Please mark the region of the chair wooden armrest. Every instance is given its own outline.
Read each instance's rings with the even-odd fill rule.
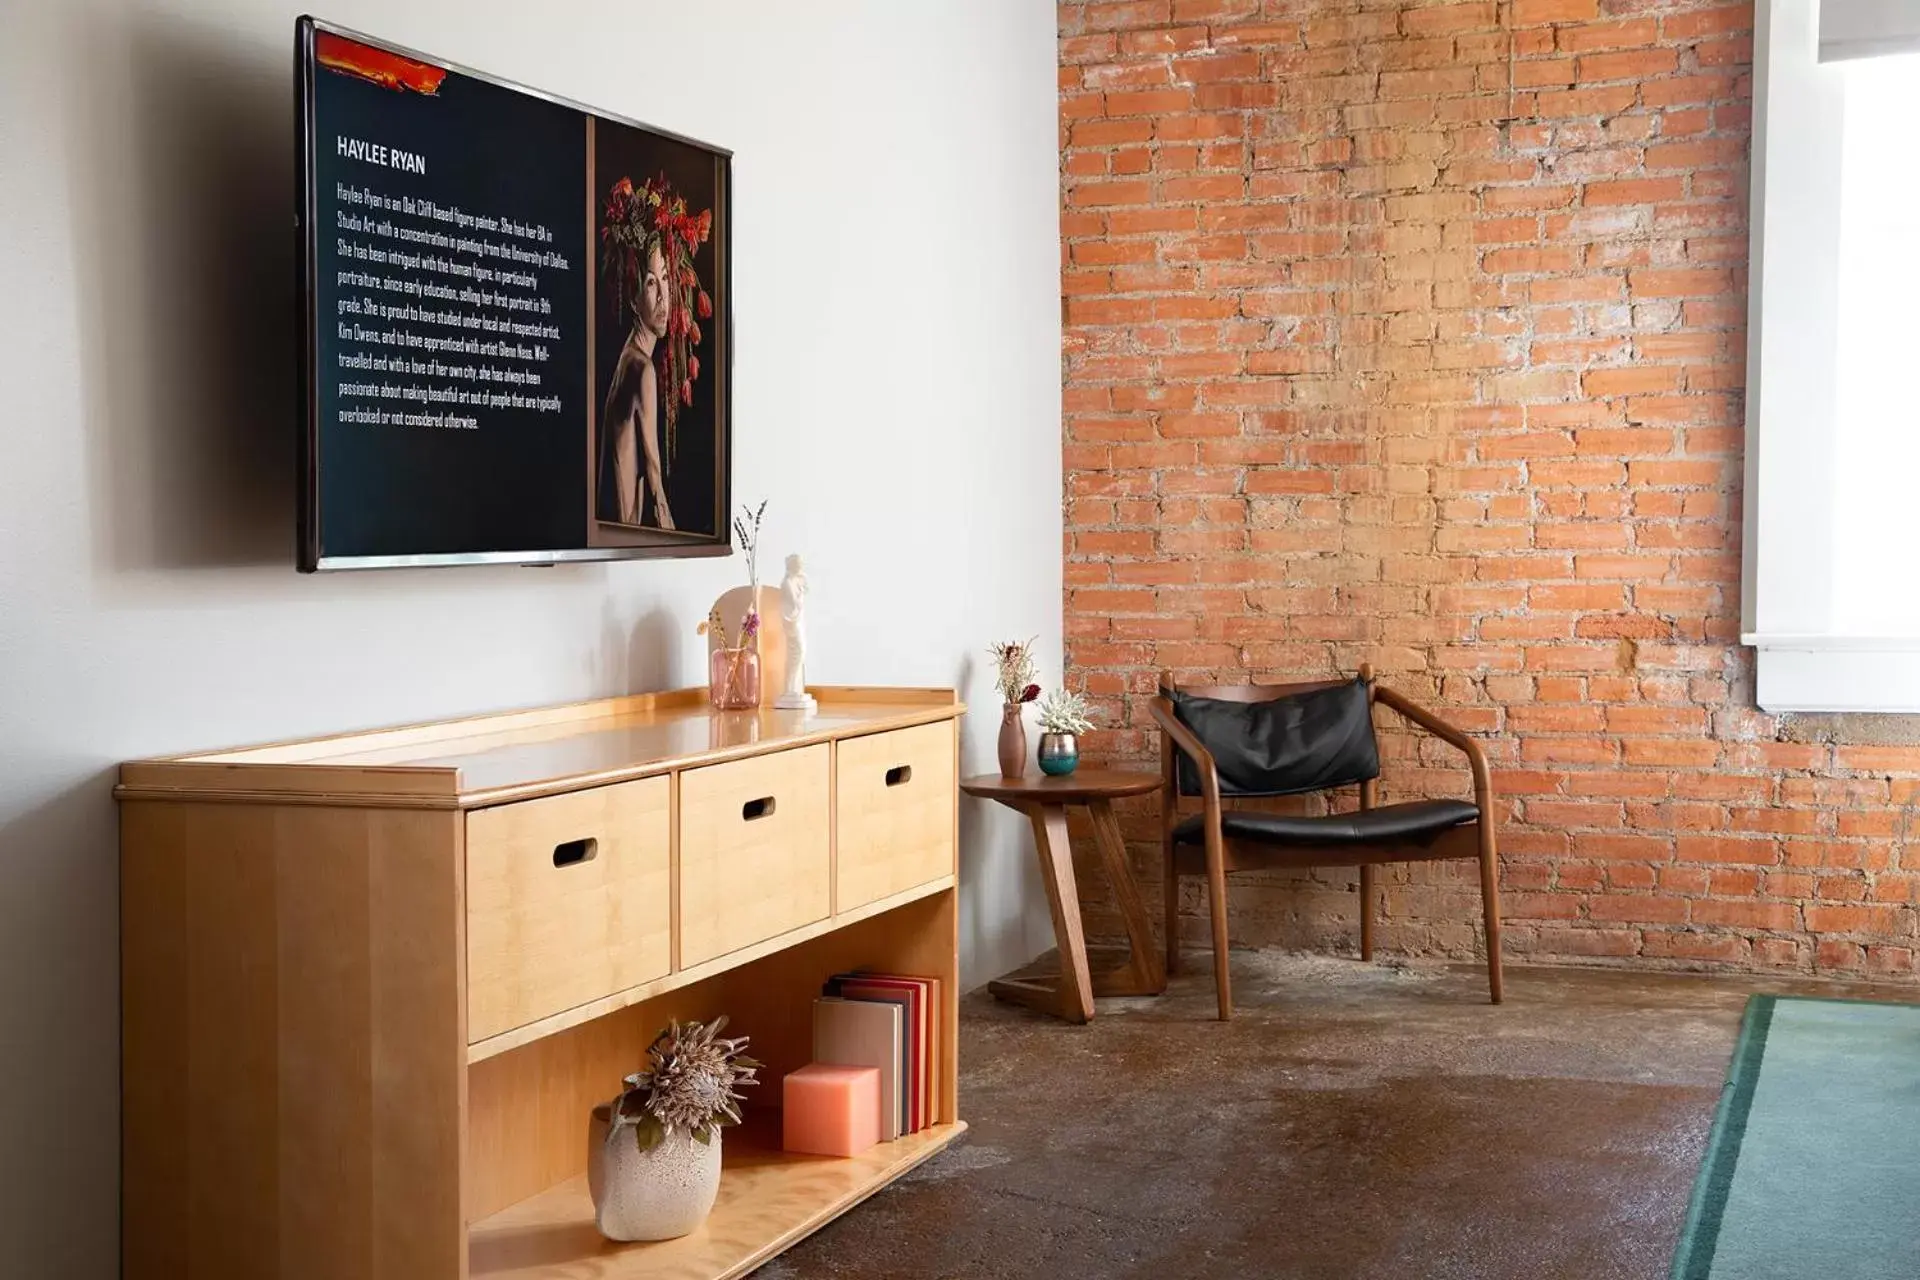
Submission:
[[[1489,769],[1483,749],[1479,742],[1435,713],[1388,687],[1376,684],[1374,688],[1374,699],[1411,723],[1462,751],[1466,755],[1474,786],[1476,805],[1481,811],[1483,821],[1491,823],[1493,797]]]
[[[1204,803],[1216,826],[1220,805],[1220,797],[1216,763],[1210,752],[1190,730],[1177,719],[1168,700],[1162,695],[1149,702],[1149,713],[1172,744],[1192,760],[1199,775]]]
[[[1480,815],[1478,835],[1481,891],[1485,924],[1490,994],[1493,1004],[1503,1002],[1503,981],[1500,954],[1501,925],[1498,898],[1498,859],[1490,772],[1483,748],[1477,741],[1430,710],[1395,691],[1375,683],[1373,687],[1374,699],[1410,722],[1465,753],[1474,783],[1475,803]]]
[[[1222,806],[1216,761],[1197,736],[1175,716],[1170,699],[1162,693],[1148,704],[1149,714],[1162,730],[1164,782],[1162,802],[1162,841],[1165,881],[1164,892],[1166,973],[1177,973],[1179,965],[1178,869],[1174,832],[1178,823],[1179,777],[1175,750],[1185,754],[1192,761],[1199,776],[1203,801],[1202,834],[1206,856],[1218,1015],[1222,1021],[1231,1017],[1226,890],[1226,857],[1222,826]]]

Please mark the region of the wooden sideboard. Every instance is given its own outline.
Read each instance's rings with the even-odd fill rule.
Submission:
[[[123,1273],[131,1279],[403,1280],[548,1276],[706,1280],[743,1274],[947,1145],[966,1127],[956,1114],[958,720],[963,708],[950,690],[817,688],[818,712],[710,712],[699,688],[122,765]],[[589,1109],[612,1096],[663,1023],[725,1012],[767,1066],[743,1127],[727,1131],[720,1202],[703,1228],[679,1241],[617,1246],[596,1233],[584,1175]],[[779,1151],[779,1079],[811,1058],[811,1001],[828,975],[859,966],[942,978],[941,1111],[932,1127],[846,1160]]]

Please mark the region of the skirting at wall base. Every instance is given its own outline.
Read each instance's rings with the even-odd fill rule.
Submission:
[[[1748,633],[1740,640],[1756,650],[1756,688],[1758,705],[1767,712],[1843,712],[1920,713],[1920,638],[1817,635],[1772,635]]]

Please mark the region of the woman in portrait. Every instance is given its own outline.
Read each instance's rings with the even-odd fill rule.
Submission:
[[[659,373],[654,362],[655,351],[666,333],[671,309],[665,263],[657,232],[649,238],[629,332],[610,381],[603,412],[598,511],[600,519],[630,525],[651,525],[670,530],[675,528],[665,489],[658,426],[661,404]],[[647,501],[652,500],[652,520],[647,519]]]
[[[711,231],[711,211],[693,214],[663,176],[645,181],[637,190],[625,176],[611,188],[603,210],[601,264],[613,287],[616,314],[629,319],[630,329],[608,383],[601,424],[596,514],[604,522],[676,530],[666,488],[675,453],[676,429],[681,410],[693,404],[693,386],[700,373],[700,359],[692,351],[704,338],[698,321],[712,315],[712,304],[695,273],[695,254]]]

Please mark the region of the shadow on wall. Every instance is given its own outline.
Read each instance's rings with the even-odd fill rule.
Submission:
[[[108,798],[115,771],[93,769],[82,781],[0,824],[0,862],[4,862],[7,890],[0,894],[0,1004],[16,1037],[0,1057],[0,1133],[6,1134],[6,1164],[24,1180],[11,1186],[8,1227],[0,1236],[0,1274],[102,1278],[117,1274],[117,1233],[76,1229],[76,1219],[55,1207],[90,1195],[111,1224],[116,1213],[119,1136],[117,859],[108,853],[116,843],[116,818]]]
[[[175,17],[75,14],[67,63],[70,174],[80,318],[96,579],[137,571],[291,564],[295,526],[297,389],[291,23],[282,49],[236,44],[231,34]]]
[[[1028,962],[1052,944],[1051,923],[1026,820],[998,803],[961,795],[959,813],[960,949],[968,961],[961,975],[963,989],[970,989]],[[962,754],[959,763],[961,776],[997,770],[998,707],[991,684],[982,686],[962,722]],[[980,660],[969,651],[955,667],[952,686],[968,698],[979,675]],[[1022,906],[1017,915],[1005,909],[1013,903]]]
[[[679,666],[681,622],[667,609],[657,606],[648,610],[629,626],[620,615],[611,596],[602,605],[601,644],[587,656],[586,671],[593,688],[623,693],[677,688],[689,683],[705,683],[706,673],[702,670],[692,681],[682,680]]]

